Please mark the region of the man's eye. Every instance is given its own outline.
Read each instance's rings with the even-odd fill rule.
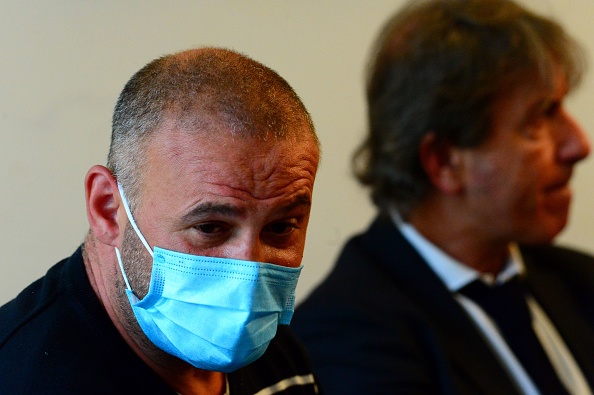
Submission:
[[[268,225],[267,227],[269,231],[270,232],[276,235],[285,235],[289,234],[292,230],[297,228],[297,225],[293,223],[289,222],[279,222]]]
[[[207,223],[203,224],[200,224],[195,226],[196,229],[203,233],[208,234],[212,234],[218,232],[222,230],[222,226],[219,225],[214,223]]]
[[[560,102],[556,101],[554,102],[548,103],[546,107],[544,109],[544,115],[549,118],[553,117],[558,114],[561,107],[561,106]]]

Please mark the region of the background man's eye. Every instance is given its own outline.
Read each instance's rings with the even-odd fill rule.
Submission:
[[[554,116],[559,113],[561,106],[559,102],[552,102],[554,103],[550,103],[545,109],[545,116],[550,117]]]

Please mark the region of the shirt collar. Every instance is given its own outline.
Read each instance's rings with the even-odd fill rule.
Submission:
[[[495,277],[489,274],[483,274],[457,260],[450,256],[418,232],[414,226],[404,221],[396,210],[392,209],[390,213],[394,223],[405,238],[417,251],[450,291],[455,292],[471,282],[479,278],[488,283],[503,283],[519,274],[524,272],[524,264],[518,246],[514,243],[510,243],[509,249],[510,251],[508,261],[502,271]]]

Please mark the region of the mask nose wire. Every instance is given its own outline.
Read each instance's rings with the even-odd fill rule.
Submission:
[[[152,257],[154,254],[145,238],[143,236],[134,220],[122,187],[118,181],[118,188],[122,201],[125,211],[129,221],[133,227],[137,235],[148,251]],[[121,270],[122,275],[126,284],[128,290],[132,291],[131,287],[127,278],[123,265],[120,252],[118,248],[114,246],[119,265]]]

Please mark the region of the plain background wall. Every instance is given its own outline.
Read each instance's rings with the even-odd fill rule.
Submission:
[[[120,90],[133,73],[155,57],[197,46],[223,46],[243,52],[273,68],[290,82],[310,110],[323,146],[323,158],[316,183],[313,208],[298,295],[299,301],[327,274],[339,249],[348,236],[366,227],[374,212],[366,194],[350,176],[350,156],[365,132],[365,109],[363,97],[363,74],[369,48],[381,24],[401,4],[403,0],[242,0],[106,1],[88,2],[69,0],[37,1],[0,0],[0,236],[0,304],[6,302],[60,259],[70,255],[82,241],[88,228],[85,211],[83,181],[86,171],[94,164],[104,164],[109,142],[111,112]],[[561,236],[560,242],[594,252],[594,205],[592,201],[594,164],[590,158],[577,168],[573,183],[576,191],[570,226]],[[524,0],[525,4],[557,19],[585,46],[590,55],[594,54],[594,3],[590,0]],[[594,137],[594,76],[589,72],[583,86],[568,100],[568,108],[587,130],[590,137]]]

